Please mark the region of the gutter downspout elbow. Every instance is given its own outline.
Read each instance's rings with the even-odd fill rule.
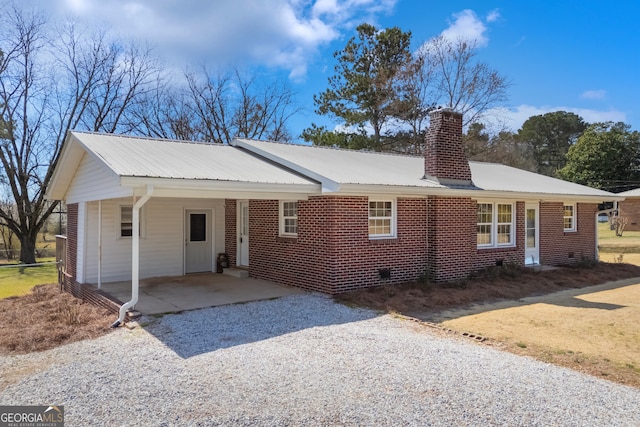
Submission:
[[[116,328],[124,322],[127,310],[132,307],[137,303],[139,294],[139,250],[140,228],[140,209],[151,197],[154,189],[153,185],[147,184],[147,189],[146,194],[139,199],[132,207],[132,296],[131,300],[123,304],[119,310],[119,317],[111,326],[112,328]]]

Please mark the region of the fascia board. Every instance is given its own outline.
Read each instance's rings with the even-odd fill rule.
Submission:
[[[320,195],[321,191],[319,184],[292,184],[262,183],[227,181],[199,180],[158,178],[138,177],[120,177],[120,185],[124,187],[143,187],[149,184],[153,185],[156,190],[196,190],[223,191],[228,193],[239,192],[250,192],[259,193],[263,192]]]
[[[58,161],[45,195],[46,200],[63,200],[79,166],[86,149],[80,145],[75,137],[69,132],[66,136]]]
[[[625,200],[619,196],[583,195],[536,193],[508,192],[502,191],[494,191],[478,189],[455,189],[444,187],[418,187],[396,186],[366,185],[356,184],[342,184],[336,195],[357,195],[386,194],[399,196],[422,197],[432,196],[451,197],[468,197],[474,199],[499,199],[522,200],[568,201],[587,203],[596,203]]]

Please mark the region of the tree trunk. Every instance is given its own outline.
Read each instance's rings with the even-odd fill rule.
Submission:
[[[20,257],[20,261],[25,264],[31,264],[36,263],[36,256],[35,252],[36,246],[36,238],[37,234],[34,236],[29,235],[29,234],[22,236],[20,240],[21,244]]]

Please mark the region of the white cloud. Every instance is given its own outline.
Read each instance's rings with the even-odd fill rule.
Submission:
[[[486,22],[491,23],[497,21],[501,16],[498,9],[495,9],[488,13],[487,17],[486,18]]]
[[[375,16],[392,10],[397,0],[244,0],[222,1],[182,0],[178,2],[171,0],[56,0],[56,8],[62,14],[70,14],[81,21],[110,28],[118,35],[149,41],[164,53],[173,58],[201,62],[205,61],[220,65],[247,60],[259,64],[290,70],[290,75],[295,78],[305,76],[308,61],[318,52],[319,47],[340,37],[341,32],[352,27],[355,21],[374,20]]]
[[[574,107],[560,106],[534,106],[523,104],[512,109],[500,107],[489,110],[484,116],[484,120],[491,128],[498,129],[502,129],[506,128],[516,132],[530,116],[542,115],[550,112],[561,111],[571,112],[580,116],[588,123],[605,122],[609,121],[618,122],[626,122],[627,117],[625,113],[617,110],[611,110],[605,111]]]
[[[580,95],[580,98],[585,99],[589,99],[594,100],[603,99],[605,98],[607,93],[606,90],[587,90]]]
[[[467,9],[453,15],[454,21],[449,23],[449,27],[442,31],[441,35],[446,39],[452,41],[465,40],[476,41],[478,47],[483,47],[488,45],[488,37],[485,35],[487,28],[480,18],[479,19],[475,12],[469,9]]]

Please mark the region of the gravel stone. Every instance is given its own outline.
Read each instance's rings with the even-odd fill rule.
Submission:
[[[82,341],[41,353],[0,357],[0,371],[5,388],[0,390],[0,405],[64,405],[67,426],[119,425],[158,426],[291,426],[315,425],[350,426],[373,425],[460,426],[636,426],[640,425],[640,390],[479,345],[471,340],[445,335],[427,327],[389,315],[343,306],[322,295],[307,294],[266,301],[198,310],[156,318],[143,317],[139,322],[148,326],[131,330],[123,328],[95,340]]]

